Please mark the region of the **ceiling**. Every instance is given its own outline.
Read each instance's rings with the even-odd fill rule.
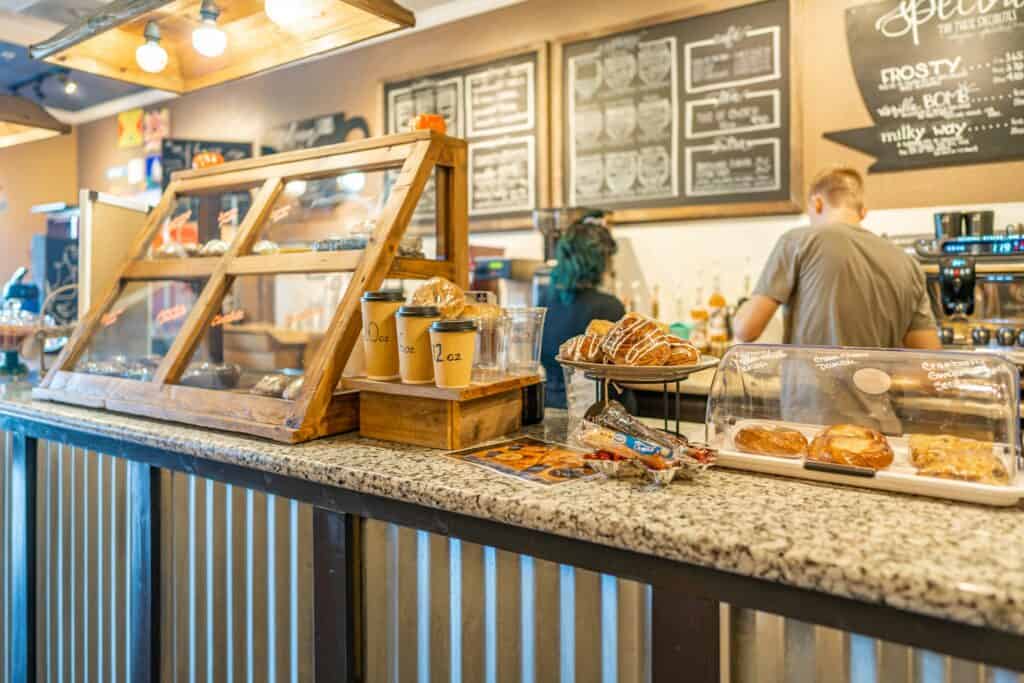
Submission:
[[[69,123],[84,123],[132,106],[144,106],[174,95],[79,72],[67,72],[52,65],[29,59],[25,46],[44,40],[67,25],[92,13],[113,0],[0,0],[0,94],[20,84],[17,94],[30,98],[51,109],[58,118]],[[369,41],[376,42],[412,31],[422,30],[477,14],[494,10],[524,0],[396,0],[417,14],[417,28]],[[65,73],[80,86],[74,95],[66,95],[61,77]]]
[[[143,91],[142,87],[75,71],[69,71],[44,62],[32,60],[26,48],[10,43],[0,42],[0,91],[27,97],[47,107],[73,112],[77,112],[105,102]],[[78,87],[73,94],[65,94],[65,79],[71,79]]]
[[[109,4],[110,0],[0,0],[0,10],[22,14],[64,25],[71,23],[90,14],[105,4]]]

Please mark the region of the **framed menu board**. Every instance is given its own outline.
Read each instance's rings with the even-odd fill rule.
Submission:
[[[795,0],[734,0],[718,4],[711,14],[705,2],[675,14],[559,40],[552,53],[556,69],[552,108],[557,117],[554,129],[555,204],[612,209],[616,223],[704,217],[792,213],[800,210],[802,190],[799,88],[791,27],[795,26]]]
[[[964,3],[957,11],[923,12],[919,15],[897,0],[881,0],[845,9],[848,48],[857,83],[874,125],[868,127],[825,133],[826,138],[876,157],[868,172],[877,173],[1017,160],[1024,159],[1024,10],[1024,3]]]
[[[472,230],[519,229],[532,226],[532,210],[549,203],[548,77],[547,44],[540,44],[400,77],[386,82],[382,86],[384,129],[389,133],[408,132],[413,117],[422,113],[437,113],[445,118],[449,134],[468,141],[469,213]],[[432,179],[413,217],[414,223],[425,224],[434,220],[436,198]]]

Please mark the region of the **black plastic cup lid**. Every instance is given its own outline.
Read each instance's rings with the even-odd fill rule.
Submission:
[[[464,332],[477,330],[477,325],[475,321],[466,319],[458,319],[456,320],[445,320],[437,321],[432,324],[430,330],[438,332]]]
[[[434,318],[440,317],[440,310],[435,306],[425,305],[427,306],[403,306],[398,310],[397,315],[403,317],[411,317]]]
[[[404,295],[402,291],[396,290],[381,290],[377,291],[368,291],[363,294],[362,300],[369,302],[399,302],[404,301]]]

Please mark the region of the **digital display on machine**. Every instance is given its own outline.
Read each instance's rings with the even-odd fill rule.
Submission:
[[[942,253],[947,254],[984,255],[1000,256],[1024,253],[1024,239],[1018,238],[1002,238],[968,238],[945,241],[942,245]]]

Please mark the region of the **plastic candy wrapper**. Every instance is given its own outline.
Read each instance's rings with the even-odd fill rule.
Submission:
[[[435,277],[425,282],[412,293],[407,303],[416,306],[435,306],[439,308],[443,319],[455,319],[460,317],[466,307],[465,294],[463,290],[453,283],[443,278]]]
[[[594,404],[588,411],[585,419],[593,423],[669,449],[677,457],[685,461],[693,461],[698,465],[706,467],[714,464],[715,454],[713,449],[700,444],[690,443],[686,437],[673,434],[647,426],[635,417],[629,414],[621,402],[609,401],[604,404]]]
[[[655,480],[669,481],[677,475],[686,478],[691,478],[714,463],[715,451],[703,445],[690,443],[687,439],[650,428],[629,414],[621,404],[611,401],[604,405],[592,406],[585,419],[577,426],[572,435],[573,441],[585,447],[629,459],[642,465],[648,474],[664,470],[676,470],[676,474],[657,476]],[[596,469],[612,476],[620,476],[610,471],[621,469],[601,464]],[[590,459],[601,459],[595,456]]]
[[[626,434],[609,429],[585,420],[580,424],[574,437],[579,442],[590,448],[622,456],[626,458],[640,460],[647,468],[659,470],[671,467],[675,458],[672,450],[656,444],[648,442]]]
[[[663,446],[672,451],[687,446],[689,441],[684,437],[678,436],[649,427],[630,414],[621,403],[614,401],[609,401],[603,404],[594,404],[587,412],[585,418],[595,424],[653,443]]]

